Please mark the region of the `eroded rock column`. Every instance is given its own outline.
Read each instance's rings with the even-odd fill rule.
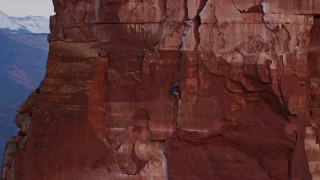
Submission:
[[[50,52],[45,80],[37,92],[37,102],[33,103],[32,114],[28,113],[27,125],[18,122],[22,129],[24,141],[13,142],[7,150],[8,166],[4,166],[4,179],[177,179],[309,179],[318,177],[318,147],[313,144],[318,138],[318,59],[317,29],[318,19],[314,20],[313,14],[318,14],[320,10],[319,3],[315,1],[256,0],[166,0],[127,0],[123,1],[101,0],[72,1],[68,0],[53,0],[56,15],[51,17]],[[170,89],[175,83],[180,85],[181,97],[179,101],[171,96]]]

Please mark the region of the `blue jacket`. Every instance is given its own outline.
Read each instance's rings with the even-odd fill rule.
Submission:
[[[176,85],[172,87],[171,90],[172,93],[178,93],[178,86]]]

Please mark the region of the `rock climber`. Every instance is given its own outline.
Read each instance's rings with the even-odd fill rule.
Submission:
[[[178,84],[175,84],[171,89],[171,93],[178,99],[180,99],[180,88]]]

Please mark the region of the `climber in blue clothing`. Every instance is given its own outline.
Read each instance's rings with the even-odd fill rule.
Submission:
[[[180,88],[178,84],[175,84],[171,89],[171,93],[178,99],[180,99]]]

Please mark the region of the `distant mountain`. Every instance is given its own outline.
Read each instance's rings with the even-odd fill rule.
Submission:
[[[24,33],[49,33],[49,19],[39,16],[16,17],[11,17],[7,16],[4,12],[0,11],[0,28],[3,29],[7,30],[13,33],[19,33],[17,32]]]
[[[30,92],[30,91],[38,86],[44,75],[48,50],[48,45],[46,41],[47,35],[45,34],[30,34],[26,35],[18,34],[13,35],[9,33],[1,32],[0,30],[0,82],[1,86],[0,91],[0,107],[17,107],[24,99]],[[34,46],[38,43],[39,47]]]
[[[33,90],[39,85],[44,76],[48,51],[47,34],[49,31],[47,19],[40,17],[35,17],[31,16],[20,18],[9,17],[0,11],[0,167],[2,162],[2,157],[5,146],[5,142],[12,136],[17,135],[17,129],[13,121],[18,107],[26,98],[30,93]]]

